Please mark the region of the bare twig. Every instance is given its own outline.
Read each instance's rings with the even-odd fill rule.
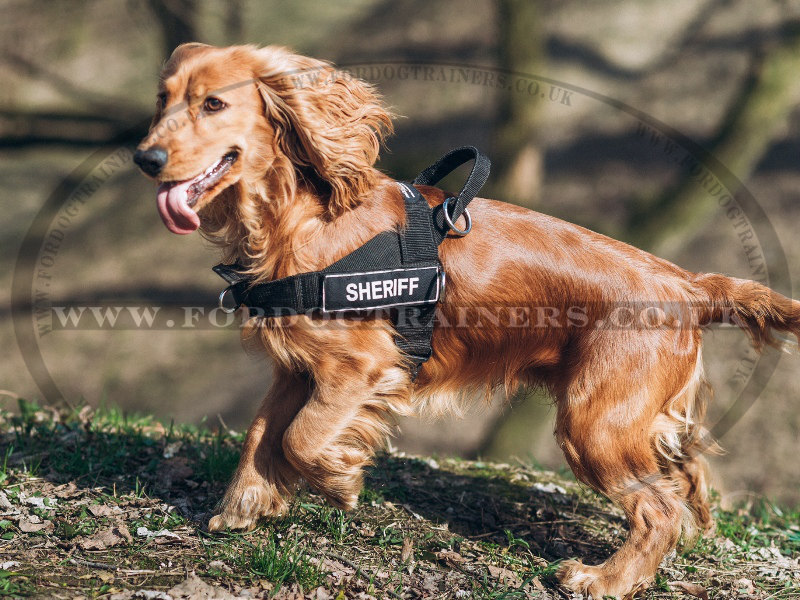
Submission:
[[[118,567],[108,564],[99,562],[91,561],[79,558],[70,558],[69,561],[71,564],[87,566],[93,568],[111,571],[116,571]]]

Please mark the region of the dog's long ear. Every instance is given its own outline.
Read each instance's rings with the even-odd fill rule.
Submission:
[[[384,136],[392,131],[391,115],[382,105],[379,97],[371,85],[346,73],[336,70],[328,63],[294,54],[284,48],[271,46],[256,50],[259,89],[265,104],[268,118],[275,129],[278,149],[301,171],[310,168],[329,193],[328,208],[331,215],[335,216],[355,206],[362,195],[372,186],[375,175],[373,168]]]

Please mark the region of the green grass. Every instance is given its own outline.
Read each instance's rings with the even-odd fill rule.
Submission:
[[[234,444],[239,440],[231,439],[220,430],[209,445],[199,453],[198,470],[203,479],[214,482],[225,482],[229,481],[238,463],[240,455],[239,446]]]
[[[0,596],[68,594],[102,598],[122,590],[146,589],[166,592],[194,571],[210,585],[271,596],[296,591],[307,595],[319,586],[336,599],[367,593],[377,598],[432,595],[484,599],[535,598],[560,594],[554,574],[563,558],[580,557],[591,563],[601,562],[622,542],[625,526],[619,510],[571,479],[523,465],[512,466],[445,458],[429,459],[382,453],[367,472],[358,508],[348,513],[334,508],[312,490],[301,488],[284,516],[263,521],[254,531],[211,534],[204,529],[238,460],[242,436],[208,428],[161,423],[146,415],[130,415],[116,409],[54,411],[23,401],[14,413],[0,411],[0,491],[13,507],[0,517],[0,557],[19,565],[0,570]],[[800,574],[795,562],[800,552],[800,514],[765,501],[735,510],[715,509],[717,535],[684,543],[672,562],[665,564],[645,599],[678,597],[667,583],[681,578],[704,586],[712,595],[746,580],[776,600],[800,595]],[[559,497],[535,489],[534,483],[556,483],[567,491]],[[96,548],[98,539],[110,539],[111,547]]]
[[[0,489],[8,479],[8,459],[14,449],[12,445],[9,445],[5,450],[3,457],[2,464],[0,464]]]
[[[0,596],[7,596],[11,597],[31,594],[32,590],[24,577],[20,573],[3,569],[0,569]]]
[[[348,529],[352,521],[352,517],[343,511],[325,504],[321,505],[310,503],[303,503],[298,506],[306,512],[307,517],[304,522],[306,526],[312,529],[335,542],[339,543],[344,541],[348,533]]]
[[[325,583],[325,575],[321,568],[320,564],[313,564],[307,551],[298,539],[280,539],[277,533],[256,546],[244,557],[242,566],[253,574],[264,577],[275,583],[277,588],[286,583],[298,583],[303,590],[311,590]]]

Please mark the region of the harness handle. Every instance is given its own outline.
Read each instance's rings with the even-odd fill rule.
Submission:
[[[451,209],[446,219],[441,205],[433,211],[434,229],[437,245],[443,240],[450,228],[447,222],[455,223],[465,210],[467,206],[486,182],[490,172],[491,163],[488,157],[473,146],[464,146],[450,151],[435,163],[424,170],[416,177],[413,183],[423,185],[434,185],[458,167],[471,160],[475,161],[465,184],[455,201],[448,203]]]

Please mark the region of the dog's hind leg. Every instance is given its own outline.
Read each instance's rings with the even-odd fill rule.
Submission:
[[[690,510],[691,520],[685,523],[684,535],[690,541],[697,533],[701,534],[713,531],[714,525],[708,498],[708,468],[703,453],[720,454],[721,449],[703,424],[708,401],[713,393],[704,377],[701,354],[698,350],[694,372],[680,391],[672,397],[659,414],[653,428],[664,463],[663,471],[675,482],[676,488]]]
[[[281,443],[284,432],[308,398],[310,392],[308,380],[298,374],[276,369],[273,385],[261,406],[247,433],[238,467],[221,503],[220,513],[211,519],[208,526],[211,531],[227,529],[250,529],[255,525],[259,517],[279,514],[287,507],[287,501],[299,476],[296,470],[285,458]]]
[[[675,353],[668,362],[654,350],[661,340],[654,336],[651,340],[639,339],[639,344],[627,344],[619,338],[616,354],[597,352],[558,400],[557,435],[569,463],[578,478],[605,495],[622,508],[629,524],[629,536],[617,552],[600,565],[590,566],[574,559],[563,563],[558,574],[562,583],[571,590],[589,595],[596,600],[607,597],[627,598],[651,583],[662,560],[677,544],[687,512],[685,499],[675,481],[666,471],[667,459],[663,456],[662,447],[678,441],[679,420],[667,424],[662,418],[671,398],[685,385],[694,368],[695,356],[688,347],[683,353]],[[660,335],[657,333],[607,332],[607,335]],[[606,347],[601,340],[598,344],[599,351]],[[632,349],[627,352],[618,351],[626,347]]]
[[[708,498],[707,483],[707,463],[704,457],[699,455],[688,457],[678,463],[671,469],[670,474],[677,484],[679,492],[684,499],[691,512],[692,518],[698,534],[705,534],[712,533],[716,527],[712,516]]]

